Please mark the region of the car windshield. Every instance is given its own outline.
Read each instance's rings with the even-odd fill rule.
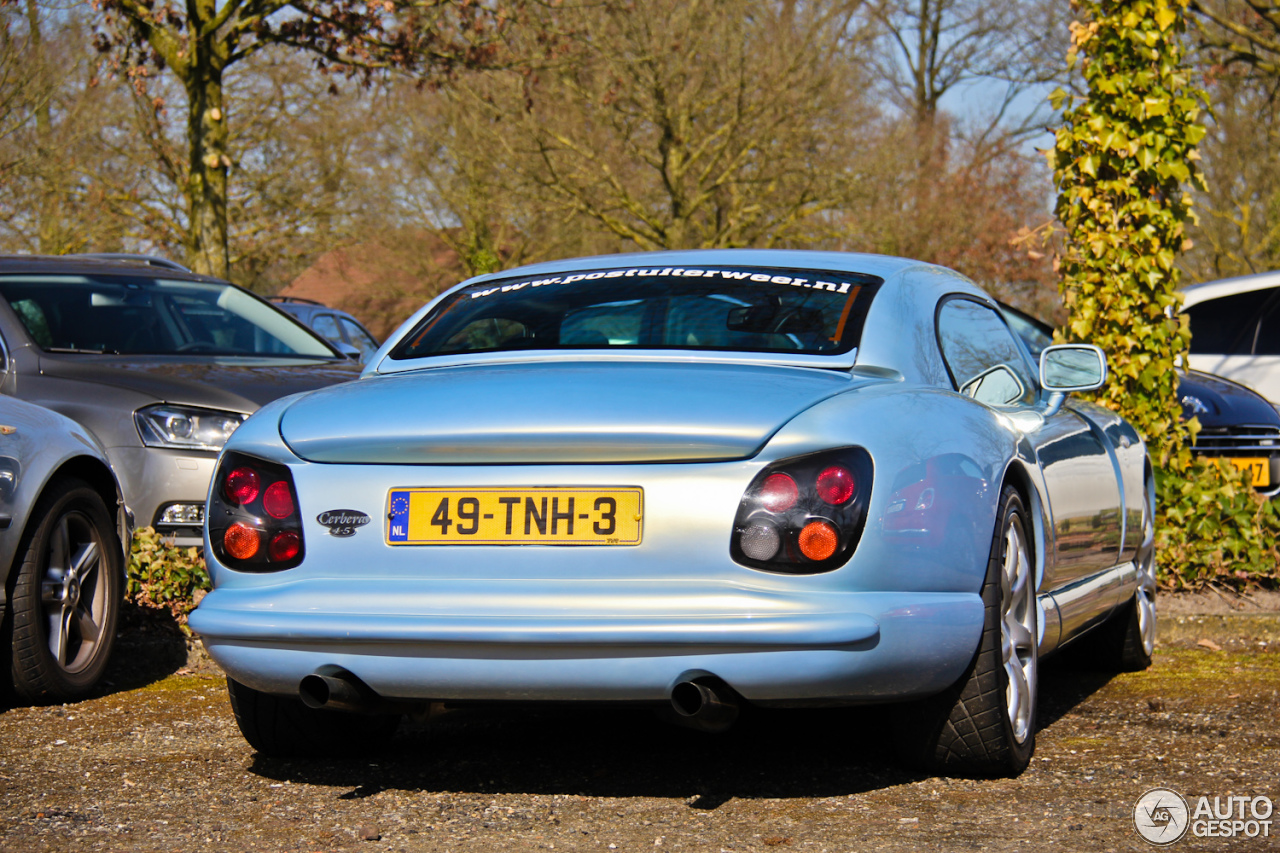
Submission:
[[[132,276],[17,275],[0,277],[0,291],[36,343],[46,351],[127,354],[197,354],[335,358],[334,352],[322,340],[267,304],[233,285]]]
[[[390,355],[395,360],[433,355],[514,350],[630,349],[667,349],[789,353],[823,355],[846,353],[857,345],[865,315],[881,279],[854,273],[750,267],[717,266],[696,268],[632,267],[589,269],[553,275],[489,281],[458,290],[430,312]]]

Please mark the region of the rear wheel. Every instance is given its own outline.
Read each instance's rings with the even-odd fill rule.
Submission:
[[[89,485],[75,478],[53,480],[34,507],[30,518],[34,524],[20,545],[11,601],[11,616],[7,627],[12,683],[17,695],[24,701],[46,703],[64,702],[82,696],[94,686],[104,672],[113,645],[122,596],[122,552],[117,533],[103,498]]]
[[[987,570],[981,593],[984,606],[984,627],[977,652],[961,680],[941,694],[910,706],[900,719],[899,744],[907,759],[930,770],[988,775],[1017,775],[1027,767],[1034,749],[1038,684],[1038,614],[1035,590],[1035,574],[1028,534],[1029,527],[1021,498],[1013,487],[1004,487]]]
[[[236,721],[245,739],[260,754],[275,757],[346,757],[375,752],[384,747],[396,730],[400,719],[398,715],[369,715],[309,708],[298,698],[277,696],[261,692],[228,678],[227,682],[230,701]]]

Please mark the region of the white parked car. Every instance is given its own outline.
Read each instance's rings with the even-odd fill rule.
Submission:
[[[1252,388],[1275,404],[1280,402],[1280,271],[1275,271],[1191,285],[1184,290],[1185,301],[1183,309],[1190,319],[1192,336],[1189,366],[1193,369],[1219,375]]]

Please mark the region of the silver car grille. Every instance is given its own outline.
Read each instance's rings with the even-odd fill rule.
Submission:
[[[1224,456],[1271,454],[1280,451],[1280,428],[1269,426],[1247,426],[1201,429],[1193,446],[1194,451],[1205,455]]]

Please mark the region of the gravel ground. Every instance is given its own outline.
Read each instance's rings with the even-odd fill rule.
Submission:
[[[1131,823],[1134,803],[1148,789],[1164,785],[1186,795],[1193,809],[1199,796],[1259,795],[1280,798],[1280,613],[1246,619],[1177,617],[1149,672],[1116,676],[1045,666],[1038,748],[1031,767],[1015,781],[925,777],[894,764],[883,711],[756,712],[725,735],[709,735],[668,727],[643,710],[463,708],[403,728],[386,754],[348,761],[286,761],[258,758],[238,734],[219,674],[171,638],[134,629],[125,635],[102,695],[73,705],[0,709],[0,851],[115,850],[597,851],[918,850],[1148,850]],[[1189,834],[1173,850],[1280,850],[1277,839],[1192,838]]]

